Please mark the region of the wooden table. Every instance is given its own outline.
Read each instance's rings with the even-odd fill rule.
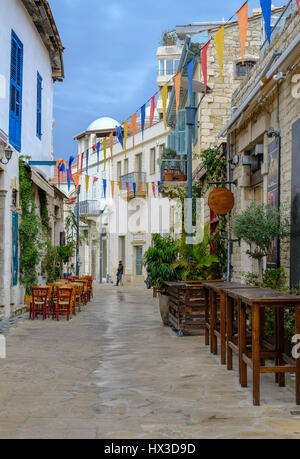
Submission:
[[[296,404],[300,406],[300,358],[295,361],[284,353],[284,308],[291,308],[295,309],[295,321],[296,327],[295,334],[300,336],[300,297],[268,289],[252,288],[247,289],[229,289],[224,291],[227,297],[227,338],[229,343],[232,338],[232,303],[236,301],[238,308],[238,343],[239,365],[240,382],[243,387],[247,387],[247,366],[251,367],[253,371],[253,404],[256,406],[260,405],[260,373],[275,373],[280,386],[285,386],[285,373],[296,372]],[[275,346],[272,350],[264,347],[264,315],[266,307],[275,309]],[[252,316],[252,332],[250,336],[251,351],[247,347],[247,307]],[[266,366],[264,362],[268,359],[275,359],[275,366]]]
[[[210,343],[211,354],[218,355],[218,338],[220,339],[221,355],[221,364],[226,365],[226,300],[225,289],[232,289],[251,288],[248,286],[234,282],[204,282],[203,285],[206,289],[205,302],[205,343],[207,347]],[[220,323],[218,326],[218,303],[219,301]]]

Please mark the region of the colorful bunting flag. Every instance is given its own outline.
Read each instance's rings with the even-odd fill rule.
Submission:
[[[144,137],[145,122],[146,114],[146,105],[144,104],[141,108],[141,123],[142,133],[142,137]]]
[[[299,0],[296,0],[297,5],[298,9],[298,14],[300,17],[300,9]]]
[[[130,187],[128,182],[126,182],[127,193],[128,199],[129,201],[130,193]]]
[[[152,127],[155,111],[155,94],[151,99],[150,117],[150,127]]]
[[[100,140],[97,144],[97,172],[99,172],[100,155]]]
[[[220,75],[221,82],[223,85],[223,62],[224,42],[224,34],[225,28],[223,25],[219,30],[214,36],[214,40],[215,42],[217,55],[218,59]]]
[[[87,175],[85,176],[86,186],[86,192],[88,195],[89,185],[90,177]]]
[[[134,199],[136,199],[136,183],[133,183],[133,189],[134,195]]]
[[[72,165],[75,159],[73,156],[70,156],[68,163],[69,174],[70,180],[73,180],[72,173]]]
[[[107,180],[105,179],[103,179],[103,189],[104,197],[106,200],[107,185]]]
[[[188,73],[189,89],[189,93],[190,103],[191,103],[193,91],[193,83],[194,65],[194,59],[191,59],[191,61],[189,61],[187,67],[188,65]]]
[[[114,181],[111,181],[111,190],[112,198],[114,198]]]
[[[93,152],[95,152],[97,148],[97,145],[96,144],[92,146]]]
[[[80,174],[81,173],[77,172],[76,177],[76,195],[78,192],[80,180]]]
[[[264,18],[265,26],[265,30],[269,43],[271,43],[271,14],[272,8],[271,1],[273,0],[260,0],[261,7],[263,16]]]
[[[206,96],[207,88],[207,51],[210,44],[210,41],[202,48],[201,53],[201,63],[202,71],[204,82],[204,90]]]
[[[70,169],[68,169],[67,171],[67,175],[68,189],[69,193],[70,191],[70,184],[71,180],[70,179]]]
[[[99,179],[96,177],[94,177],[93,182],[93,187],[95,184]]]
[[[180,104],[180,100],[181,82],[181,72],[179,72],[175,75],[174,80],[174,84],[176,99],[176,117],[177,117],[179,109]]]
[[[155,182],[152,182],[152,189],[154,197],[156,197],[155,188]]]
[[[122,193],[122,184],[123,186],[122,182],[118,182],[119,190],[119,194],[121,197]]]
[[[123,124],[124,140],[125,157],[126,160],[127,149],[127,145],[128,131],[128,120],[126,120]]]
[[[124,148],[123,135],[122,130],[122,126],[118,126],[117,129],[117,136],[120,143],[122,147],[123,150]]]
[[[146,186],[146,196],[149,197],[149,184],[147,181]]]
[[[82,153],[81,158],[81,175],[82,177],[83,169],[83,165],[84,157],[84,153]]]
[[[86,174],[88,174],[89,159],[89,149],[87,149],[86,156]]]
[[[137,114],[136,112],[133,116],[132,114],[131,121],[131,130],[133,137],[133,149],[135,145],[135,140],[136,124]]]
[[[140,193],[142,196],[143,190],[143,183],[140,183],[139,185],[140,189]]]
[[[104,171],[106,170],[106,166],[107,152],[107,138],[104,138],[103,142],[104,158]]]
[[[168,93],[168,87],[166,84],[161,90],[162,101],[163,107],[163,112],[164,126],[165,130],[167,130],[166,113],[167,109]]]
[[[246,2],[237,12],[239,28],[240,32],[241,53],[242,61],[242,62],[244,66],[245,53],[245,49],[247,36],[248,24],[248,2]]]
[[[111,160],[113,164],[113,133],[111,132],[109,137],[110,141],[110,146],[111,156]]]

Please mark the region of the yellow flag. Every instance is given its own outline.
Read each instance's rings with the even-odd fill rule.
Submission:
[[[88,194],[89,187],[89,183],[90,177],[88,176],[85,177],[86,185],[86,191]]]
[[[178,113],[180,102],[181,81],[181,72],[179,72],[175,75],[174,80],[174,85],[176,97],[176,115],[177,117]]]
[[[122,194],[122,182],[118,182],[120,195]]]
[[[163,105],[163,114],[164,124],[165,130],[167,130],[166,113],[167,109],[168,93],[168,86],[164,86],[161,90],[162,101]]]
[[[148,198],[149,195],[149,184],[147,181],[146,186],[146,194]]]
[[[104,156],[104,172],[106,169],[106,160],[107,152],[106,154],[107,146],[107,138],[104,138],[103,142]]]
[[[219,64],[220,74],[221,83],[223,83],[223,61],[224,41],[224,31],[225,29],[223,25],[220,30],[214,35],[214,40],[215,42],[217,55]]]
[[[125,153],[125,160],[126,158],[127,150],[127,146],[128,130],[128,120],[126,120],[123,124],[124,135],[123,137]]]

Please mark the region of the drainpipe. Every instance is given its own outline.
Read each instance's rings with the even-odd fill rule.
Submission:
[[[227,258],[227,273],[226,278],[227,282],[231,282],[231,258],[232,248],[231,227],[231,213],[229,213],[228,216],[228,233],[227,237],[228,241]],[[231,137],[228,133],[227,138],[226,156],[227,162],[227,176],[228,188],[230,192],[232,188],[231,183]]]

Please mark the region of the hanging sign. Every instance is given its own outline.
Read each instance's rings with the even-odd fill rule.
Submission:
[[[235,201],[233,193],[226,188],[216,188],[210,195],[208,200],[209,208],[217,215],[225,215],[230,212],[233,208],[235,203]]]

